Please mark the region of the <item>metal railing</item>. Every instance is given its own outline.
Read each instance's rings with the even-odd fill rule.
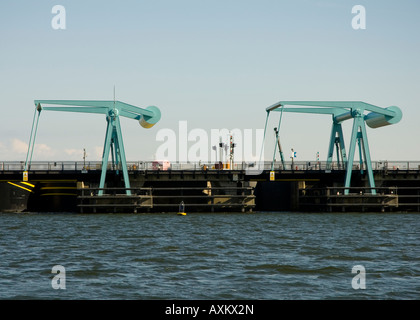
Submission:
[[[266,161],[261,163],[253,162],[236,162],[231,165],[227,163],[181,162],[171,162],[167,168],[162,163],[154,161],[128,161],[127,166],[129,171],[162,170],[245,170],[253,169],[256,170],[271,170],[272,166],[272,161]],[[84,171],[101,170],[102,166],[100,161],[39,161],[30,163],[29,171]],[[284,166],[279,162],[274,163],[274,170],[304,170],[308,171],[319,170],[329,171],[330,170],[346,170],[345,164],[341,163],[333,162],[329,164],[324,161],[287,161]],[[372,166],[373,170],[401,170],[420,171],[420,161],[373,161]],[[23,171],[25,166],[24,161],[4,161],[0,163],[0,171]],[[360,162],[354,162],[353,167],[354,170],[366,169],[364,165],[360,168]],[[122,167],[114,167],[109,162],[107,170],[116,170]]]

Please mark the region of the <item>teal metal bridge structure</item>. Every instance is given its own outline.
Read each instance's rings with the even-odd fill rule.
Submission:
[[[28,150],[25,162],[24,173],[24,181],[28,173],[32,159],[39,119],[41,111],[54,111],[84,113],[98,114],[105,115],[107,124],[102,159],[100,183],[99,184],[99,195],[102,195],[105,184],[107,170],[107,166],[110,154],[112,158],[112,165],[122,169],[124,182],[127,195],[131,195],[130,185],[120,120],[121,116],[139,121],[142,127],[147,129],[152,127],[160,120],[161,116],[160,110],[155,106],[150,106],[146,108],[141,108],[119,101],[62,100],[34,100],[35,108]],[[52,106],[43,106],[45,105],[54,105]]]
[[[346,174],[344,183],[345,191],[345,195],[349,193],[353,168],[353,163],[356,151],[356,146],[358,145],[359,152],[360,170],[365,165],[372,194],[376,194],[372,165],[367,135],[366,126],[374,129],[398,123],[402,118],[402,112],[398,106],[391,106],[387,108],[382,108],[374,105],[359,101],[280,101],[266,108],[267,113],[264,132],[266,132],[269,117],[272,112],[280,112],[280,116],[278,126],[275,130],[276,136],[276,142],[274,149],[272,168],[274,167],[274,162],[277,146],[278,146],[282,163],[284,164],[284,159],[280,144],[279,131],[284,112],[312,114],[322,114],[331,116],[332,120],[332,126],[328,150],[327,167],[332,165],[334,150],[336,148],[337,161],[342,163],[346,170]],[[342,122],[353,119],[353,124],[348,155],[347,154],[343,135]]]
[[[272,168],[273,170],[276,151],[278,146],[282,162],[285,163],[281,148],[279,131],[282,119],[284,113],[324,114],[330,116],[332,120],[332,127],[330,135],[327,162],[327,168],[331,167],[335,150],[338,164],[341,162],[346,171],[344,186],[346,195],[348,194],[353,170],[353,164],[357,147],[359,152],[360,170],[365,166],[367,173],[371,193],[376,194],[374,177],[368,141],[366,126],[374,129],[398,123],[402,118],[402,111],[396,106],[383,108],[360,101],[280,101],[266,108],[266,119],[264,132],[266,132],[269,116],[274,112],[279,112],[280,116],[277,129],[275,127],[276,140],[273,157]],[[119,101],[77,100],[34,100],[35,108],[29,144],[24,169],[24,181],[28,174],[32,158],[41,110],[53,111],[100,114],[104,115],[107,123],[101,165],[101,175],[98,189],[103,189],[105,185],[109,157],[111,154],[113,167],[121,168],[127,195],[130,195],[130,184],[119,116],[137,120],[143,128],[151,128],[160,120],[161,116],[160,110],[155,106],[150,106],[146,108],[141,108]],[[342,125],[347,120],[353,120],[353,125],[348,153],[345,146]],[[103,190],[99,190],[99,195],[103,194]]]

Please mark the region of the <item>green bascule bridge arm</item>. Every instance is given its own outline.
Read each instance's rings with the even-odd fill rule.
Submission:
[[[346,168],[346,175],[344,184],[345,188],[349,188],[351,183],[351,177],[353,169],[353,164],[356,147],[357,142],[359,146],[360,160],[361,170],[364,161],[368,175],[370,187],[372,188],[372,194],[376,194],[375,185],[365,124],[372,128],[377,128],[398,123],[402,118],[402,112],[398,107],[394,106],[383,108],[374,105],[359,101],[281,101],[266,108],[267,115],[266,124],[271,111],[282,112],[317,114],[322,114],[331,115],[333,123],[331,132],[327,162],[327,168],[331,166],[335,146],[337,154],[337,161],[340,162],[340,155],[343,164]],[[344,141],[342,127],[342,122],[353,119],[353,125],[350,143],[349,153],[347,157]],[[350,189],[345,189],[347,195]]]
[[[105,184],[108,160],[111,152],[113,166],[115,161],[116,168],[121,166],[123,173],[124,182],[127,195],[131,194],[125,153],[121,128],[119,117],[121,116],[140,121],[140,125],[145,128],[151,128],[160,120],[161,114],[159,109],[154,106],[150,106],[144,109],[119,101],[102,101],[80,100],[35,100],[34,102],[36,107],[32,127],[27,157],[25,164],[25,172],[29,169],[32,157],[39,117],[42,110],[55,111],[98,114],[102,114],[106,116],[107,125],[102,160],[102,168],[99,186],[100,190],[98,195],[102,195]],[[45,105],[56,105],[54,106],[43,106]],[[39,112],[36,118],[36,112]]]

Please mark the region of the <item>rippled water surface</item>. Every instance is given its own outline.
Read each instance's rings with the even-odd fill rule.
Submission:
[[[0,214],[0,299],[282,299],[420,299],[420,214],[312,214],[290,213],[216,214],[192,213],[185,216],[170,214],[104,215],[58,214]],[[366,269],[366,289],[352,289],[352,267],[360,264]],[[52,267],[59,264],[65,268],[65,290],[52,288],[53,278]]]

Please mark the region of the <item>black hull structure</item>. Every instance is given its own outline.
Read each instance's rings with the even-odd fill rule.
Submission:
[[[116,213],[129,212],[133,213],[152,212],[178,212],[180,203],[184,203],[186,212],[251,212],[255,211],[332,212],[383,212],[387,211],[406,212],[420,212],[420,170],[375,170],[376,194],[371,194],[371,188],[367,187],[367,178],[365,173],[359,171],[353,172],[352,185],[347,196],[343,187],[344,170],[275,170],[274,180],[268,169],[257,175],[250,175],[244,170],[210,170],[200,169],[178,170],[140,170],[136,167],[129,171],[131,189],[129,195],[124,185],[120,172],[109,170],[103,195],[99,191],[100,169],[82,170],[48,170],[30,171],[28,182],[22,182],[23,171],[0,171],[0,212],[33,212]]]

